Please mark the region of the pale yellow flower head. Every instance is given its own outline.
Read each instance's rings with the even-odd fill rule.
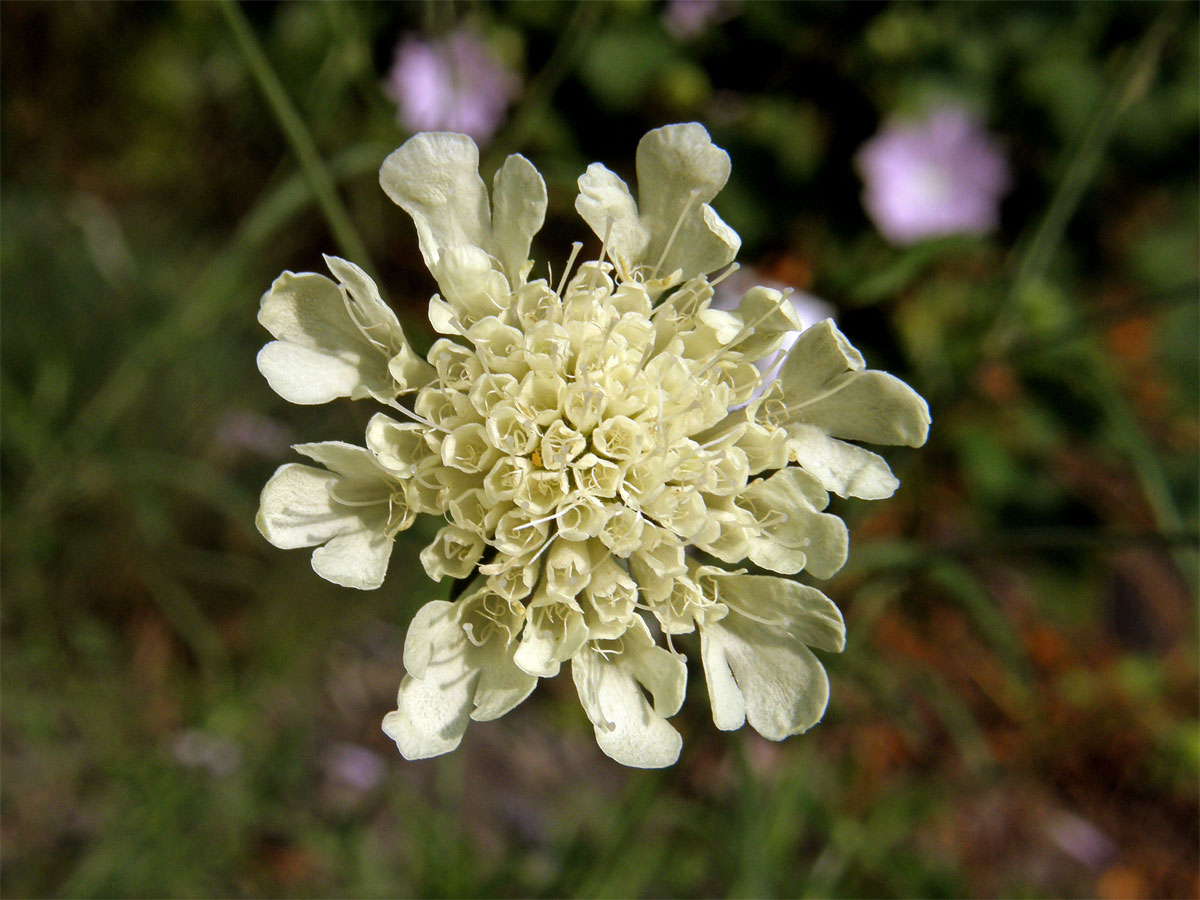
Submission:
[[[829,319],[810,328],[780,353],[799,323],[784,293],[756,286],[730,311],[712,308],[713,284],[727,273],[741,242],[709,205],[729,177],[730,160],[698,123],[657,128],[642,139],[637,152],[637,198],[617,175],[594,163],[580,179],[576,209],[604,246],[600,259],[568,266],[558,280],[531,279],[530,242],[544,222],[547,191],[535,167],[515,154],[495,174],[491,196],[478,172],[478,150],[463,134],[417,134],[387,158],[380,173],[382,188],[414,220],[421,252],[440,289],[429,303],[430,323],[442,335],[424,360],[415,354],[372,281],[350,262],[327,260],[336,282],[316,274],[282,275],[264,297],[259,318],[277,339],[259,354],[259,367],[279,394],[298,404],[367,397],[390,407],[370,420],[363,448],[315,443],[297,448],[325,468],[286,464],[266,484],[258,520],[261,533],[280,548],[315,546],[313,568],[334,583],[365,589],[382,585],[394,536],[424,513],[445,521],[419,558],[429,577],[466,582],[458,600],[429,602],[413,619],[404,646],[405,678],[383,728],[411,760],[456,748],[469,721],[501,717],[566,662],[602,750],[626,766],[659,767],[675,762],[682,739],[668,721],[683,702],[688,667],[671,636],[696,632],[715,722],[723,730],[749,725],[774,741],[805,730],[821,719],[829,695],[825,671],[811,649],[840,652],[845,632],[838,608],[817,589],[784,576],[831,577],[847,559],[847,528],[826,509],[830,493],[873,500],[890,496],[898,484],[882,458],[852,442],[921,445],[930,417],[924,400],[893,376],[871,370]],[[761,362],[775,377],[762,392]],[[748,561],[769,575],[734,568]]]

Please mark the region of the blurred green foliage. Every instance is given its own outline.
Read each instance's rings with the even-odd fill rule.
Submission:
[[[672,37],[663,3],[518,3],[4,4],[0,39],[3,319],[0,347],[3,676],[0,886],[7,896],[1196,896],[1197,880],[1196,542],[1198,496],[1198,11],[1188,3],[727,4],[692,37]],[[667,121],[702,120],[734,161],[718,210],[743,237],[742,263],[827,299],[872,364],[906,378],[930,400],[935,425],[927,448],[889,454],[904,485],[888,504],[840,506],[853,527],[851,564],[825,588],[844,609],[851,634],[843,657],[827,659],[834,691],[824,724],[781,745],[714,731],[699,677],[679,718],[685,756],[667,772],[624,771],[604,758],[562,677],[500,722],[474,726],[455,755],[406,764],[377,729],[400,678],[404,629],[415,608],[438,593],[416,560],[429,524],[402,536],[388,588],[362,595],[321,582],[301,554],[272,551],[253,530],[257,491],[293,441],[361,435],[363,409],[286,407],[255,372],[257,298],[279,271],[319,269],[321,254],[360,245],[416,343],[430,342],[423,306],[433,289],[407,222],[376,186],[378,162],[406,137],[380,87],[398,37],[469,25],[524,79],[524,92],[485,155],[484,169],[519,150],[545,173],[553,205],[535,258],[561,260],[582,230],[572,211],[575,176],[597,158],[628,176],[639,135]],[[998,234],[892,248],[873,231],[860,206],[853,154],[887,117],[944,100],[976,108],[1008,149],[1015,176]]]

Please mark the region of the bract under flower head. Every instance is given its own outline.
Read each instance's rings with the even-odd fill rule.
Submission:
[[[368,589],[382,583],[393,537],[423,513],[446,522],[419,557],[430,578],[463,581],[460,599],[427,603],[410,626],[404,650],[405,676],[384,728],[410,760],[442,754],[457,747],[469,721],[500,717],[567,663],[601,749],[622,764],[647,768],[672,764],[682,739],[668,721],[684,701],[687,666],[672,637],[697,631],[715,724],[724,730],[749,725],[774,740],[808,729],[824,712],[829,686],[812,648],[837,653],[845,640],[841,615],[820,590],[777,575],[830,577],[847,558],[847,530],[826,508],[830,492],[872,500],[889,496],[898,484],[881,457],[851,442],[921,445],[930,423],[926,404],[909,386],[870,369],[829,319],[813,325],[783,352],[799,325],[792,303],[779,291],[752,286],[732,310],[712,306],[713,292],[740,241],[709,205],[729,175],[729,159],[697,124],[654,129],[639,144],[637,198],[617,176],[596,163],[581,178],[577,209],[603,243],[601,258],[574,266],[579,245],[557,282],[533,278],[528,249],[545,216],[546,191],[538,171],[522,156],[511,156],[495,175],[491,196],[478,173],[478,151],[466,135],[418,134],[388,157],[381,170],[382,188],[413,218],[422,254],[440,289],[430,301],[430,323],[443,336],[420,361],[380,309],[349,303],[379,296],[364,274],[336,265],[342,286],[285,275],[263,299],[264,310],[308,308],[318,291],[336,311],[281,319],[320,324],[272,331],[288,349],[260,355],[260,366],[277,391],[300,402],[369,397],[391,408],[370,420],[364,449],[322,443],[297,448],[326,467],[284,465],[264,488],[258,527],[278,547],[316,546],[314,568],[336,583]],[[775,359],[778,376],[762,393],[761,361]],[[303,360],[312,365],[320,390],[303,385]],[[725,568],[746,560],[775,576]]]

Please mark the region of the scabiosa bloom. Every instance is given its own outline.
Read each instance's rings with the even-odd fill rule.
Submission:
[[[398,116],[402,125],[413,132],[442,129],[466,133],[481,142],[489,139],[499,126],[507,108],[519,90],[519,79],[496,61],[477,37],[469,31],[459,30],[440,40],[422,41],[412,37],[406,38],[397,45],[394,62],[385,84],[385,90],[398,107]]]
[[[996,229],[999,219],[999,201],[1010,183],[1006,158],[975,117],[960,108],[947,107],[936,110],[922,121],[906,124],[892,123],[867,142],[858,153],[857,164],[865,184],[862,203],[881,234],[895,245],[908,245],[927,238],[957,234],[984,234]]]
[[[470,720],[492,720],[511,710],[566,662],[603,752],[627,766],[659,767],[676,761],[682,739],[668,721],[683,702],[688,667],[671,637],[697,631],[715,724],[728,731],[746,722],[773,741],[806,730],[821,718],[829,695],[825,671],[810,647],[835,653],[844,647],[844,626],[838,608],[814,586],[734,567],[745,559],[776,575],[830,577],[846,560],[847,527],[825,509],[830,493],[869,499],[888,497],[898,484],[882,458],[850,441],[920,446],[930,425],[926,402],[895,377],[870,369],[829,319],[802,332],[763,395],[757,361],[775,356],[799,322],[782,292],[759,286],[748,289],[733,312],[712,308],[713,284],[728,270],[741,241],[708,204],[728,179],[730,160],[697,123],[659,127],[642,138],[637,154],[638,197],[609,169],[594,163],[580,179],[576,209],[602,242],[600,257],[573,270],[578,243],[559,279],[531,279],[530,243],[543,223],[547,199],[542,177],[523,156],[511,155],[495,175],[491,197],[478,173],[478,148],[464,134],[418,134],[389,156],[380,170],[383,189],[414,221],[422,254],[440,289],[429,303],[430,324],[441,334],[424,361],[414,353],[371,280],[353,264],[327,257],[332,276],[284,273],[264,296],[259,318],[276,339],[259,354],[259,367],[279,394],[298,403],[320,403],[337,397],[370,398],[390,408],[369,421],[364,448],[336,442],[297,445],[317,465],[284,464],[263,489],[258,527],[281,548],[312,547],[315,571],[335,583],[365,589],[382,584],[395,535],[424,513],[445,521],[419,558],[430,578],[462,580],[458,600],[429,602],[416,613],[406,638],[397,707],[382,724],[407,759],[435,756],[456,748]]]

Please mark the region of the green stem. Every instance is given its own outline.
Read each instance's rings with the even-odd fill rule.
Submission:
[[[341,252],[364,268],[370,274],[375,271],[365,246],[336,190],[334,180],[318,151],[315,142],[254,34],[240,7],[234,0],[219,0],[218,4],[233,34],[236,43],[275,118],[297,157]]]
[[[1014,274],[1006,302],[998,304],[995,320],[982,348],[986,357],[1006,356],[1020,336],[1022,302],[1029,286],[1043,278],[1085,193],[1097,173],[1109,143],[1124,112],[1142,95],[1154,78],[1164,46],[1176,30],[1186,7],[1182,2],[1172,2],[1160,12],[1132,52],[1065,167],[1064,174],[1044,214],[1032,235],[1014,250]],[[1161,463],[1105,360],[1098,351],[1091,355],[1096,394],[1103,406],[1114,437],[1126,455],[1162,532],[1172,534],[1184,531],[1184,520],[1176,505]],[[1174,555],[1184,575],[1194,582],[1197,562],[1191,553],[1178,548]]]
[[[491,164],[523,142],[530,122],[550,100],[557,89],[579,59],[579,45],[593,32],[604,10],[604,4],[597,2],[577,2],[572,16],[564,28],[552,54],[525,92],[500,140],[495,141],[488,155],[486,169],[496,167]]]
[[[1178,2],[1169,5],[1159,14],[1136,47],[1094,116],[1091,125],[1068,160],[1063,176],[1045,212],[1031,236],[1021,241],[1013,251],[1014,275],[1006,302],[998,305],[998,316],[989,341],[991,351],[1000,356],[1018,335],[1021,299],[1028,285],[1042,277],[1058,249],[1068,225],[1094,178],[1122,115],[1135,100],[1139,98],[1153,79],[1163,47],[1178,25],[1186,4]]]
[[[233,235],[192,283],[191,289],[180,298],[179,306],[166,312],[161,321],[127,351],[76,417],[74,432],[83,447],[97,446],[130,406],[138,401],[159,367],[183,342],[204,340],[218,325],[232,303],[245,304],[239,289],[248,262],[282,226],[313,201],[312,185],[296,174],[266,192],[236,228]],[[377,167],[380,149],[369,146],[352,148],[333,162],[334,171],[343,178],[356,177]]]

